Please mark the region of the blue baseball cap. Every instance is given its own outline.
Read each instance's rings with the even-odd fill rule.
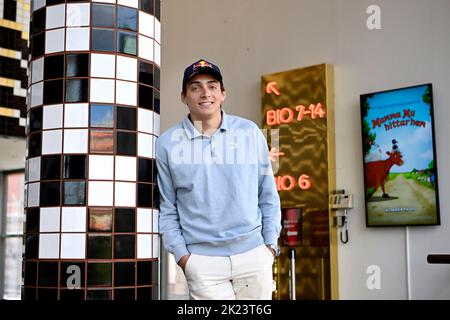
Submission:
[[[216,65],[203,59],[202,59],[195,62],[186,68],[184,72],[182,87],[184,89],[189,80],[189,79],[198,74],[208,74],[212,75],[215,79],[219,81],[222,86],[223,86],[222,76],[219,67]]]

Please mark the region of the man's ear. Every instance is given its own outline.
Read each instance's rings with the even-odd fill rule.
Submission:
[[[222,90],[222,95],[221,102],[223,103],[225,100],[227,96],[226,90],[224,90],[223,92]]]
[[[180,95],[181,101],[183,104],[186,104],[185,97],[185,95],[182,91],[181,93],[181,97]]]

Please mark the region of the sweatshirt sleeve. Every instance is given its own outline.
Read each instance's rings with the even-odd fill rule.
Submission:
[[[183,255],[189,254],[184,237],[183,238],[178,211],[176,205],[176,193],[169,167],[167,163],[167,157],[161,145],[159,145],[157,139],[156,148],[157,180],[160,196],[159,227],[159,231],[162,236],[164,247],[175,256],[176,263],[178,262]]]
[[[278,192],[276,188],[275,181],[272,169],[267,142],[263,134],[258,129],[258,154],[259,158],[258,179],[258,205],[262,213],[262,231],[265,244],[276,244],[281,230],[281,215],[280,200]]]

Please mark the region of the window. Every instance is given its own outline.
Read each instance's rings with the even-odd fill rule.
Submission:
[[[3,189],[3,197],[1,214],[0,219],[1,224],[4,224],[1,229],[2,230],[0,248],[1,248],[0,269],[1,273],[0,282],[0,299],[15,300],[19,300],[21,296],[22,268],[22,243],[24,215],[23,203],[24,187],[24,172],[10,172],[0,175],[0,190]]]

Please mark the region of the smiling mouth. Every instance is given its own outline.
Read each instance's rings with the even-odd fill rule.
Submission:
[[[204,102],[198,103],[201,105],[199,106],[207,107],[213,104],[214,103],[209,101],[208,102]]]

